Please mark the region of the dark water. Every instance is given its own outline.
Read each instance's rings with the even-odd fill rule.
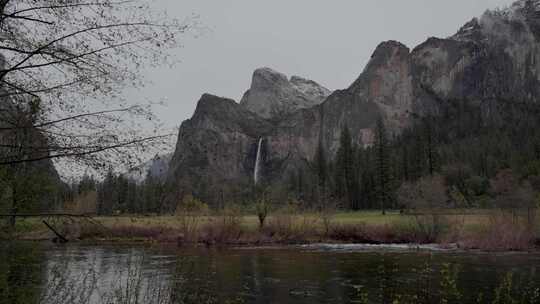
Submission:
[[[182,281],[174,286],[186,292],[208,293],[215,303],[224,303],[228,300],[237,300],[233,303],[356,303],[362,295],[369,298],[369,302],[376,302],[397,296],[419,295],[429,302],[436,302],[441,292],[440,285],[445,276],[440,272],[446,269],[456,271],[461,303],[473,303],[481,292],[484,296],[482,302],[489,303],[493,300],[494,292],[512,272],[512,287],[517,294],[527,286],[540,286],[540,276],[536,274],[535,269],[540,269],[540,253],[513,253],[499,254],[469,253],[391,252],[343,252],[312,250],[298,248],[264,249],[193,249],[153,246],[100,246],[78,245],[57,246],[50,244],[20,243],[0,243],[0,303],[81,303],[87,299],[89,303],[102,301],[104,294],[120,291],[125,293],[131,277],[140,278],[141,285],[140,292],[171,285],[172,281]],[[74,300],[73,293],[83,299]],[[150,301],[138,299],[140,304]]]

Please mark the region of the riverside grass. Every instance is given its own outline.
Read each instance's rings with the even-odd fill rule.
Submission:
[[[534,217],[534,223],[528,223],[526,217],[513,212],[497,210],[437,210],[414,214],[402,214],[398,211],[392,211],[383,216],[380,211],[336,212],[330,216],[330,229],[326,229],[321,214],[316,212],[290,212],[284,211],[271,213],[261,230],[257,215],[225,212],[213,215],[197,215],[189,214],[170,216],[128,216],[94,217],[103,227],[58,220],[55,224],[72,239],[87,241],[134,242],[157,242],[185,244],[226,245],[258,245],[303,244],[322,242],[337,243],[366,243],[375,244],[398,243],[421,243],[456,244],[465,249],[504,250],[531,250],[537,247],[540,236],[539,216]],[[51,238],[49,233],[39,220],[35,219],[18,220],[16,231],[10,236],[18,239],[43,240]]]

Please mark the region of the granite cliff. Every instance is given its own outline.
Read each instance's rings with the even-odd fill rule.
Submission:
[[[209,95],[203,95],[192,118],[184,122],[180,129],[176,151],[172,159],[169,181],[179,186],[182,192],[192,192],[211,201],[216,199],[216,190],[231,185],[249,185],[252,181],[257,152],[262,154],[262,179],[268,182],[282,179],[289,169],[304,165],[313,158],[320,143],[331,157],[337,151],[340,132],[345,124],[350,129],[355,142],[363,147],[373,144],[375,123],[380,117],[391,133],[398,134],[413,123],[415,118],[424,115],[436,115],[456,103],[463,102],[482,106],[487,116],[493,106],[501,102],[538,103],[540,96],[540,0],[519,0],[507,9],[486,11],[481,17],[473,19],[458,30],[456,34],[447,38],[430,38],[412,50],[397,41],[382,42],[376,49],[363,72],[348,88],[331,92],[312,81],[296,77],[289,79],[284,75],[266,68],[255,70],[251,87],[246,93],[239,104],[231,100]],[[258,143],[262,137],[261,150]]]

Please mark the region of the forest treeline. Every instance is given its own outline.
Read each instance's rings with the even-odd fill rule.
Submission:
[[[291,180],[291,188],[298,198],[314,201],[321,197],[323,202],[333,201],[345,208],[356,210],[360,209],[447,208],[532,208],[538,206],[540,189],[540,110],[537,104],[498,100],[492,100],[477,104],[464,100],[452,100],[443,105],[438,113],[414,117],[414,124],[397,136],[391,137],[381,120],[376,124],[374,145],[366,148],[355,145],[352,140],[351,131],[344,125],[341,135],[340,144],[335,159],[328,161],[323,149],[319,148],[309,174],[299,171]]]
[[[234,189],[223,189],[212,195],[214,199],[192,194],[211,207],[220,208],[230,204],[251,206],[263,199],[274,207],[290,203],[309,209],[332,207],[353,210],[378,209],[451,208],[536,208],[540,200],[540,107],[535,104],[495,100],[476,105],[469,101],[449,101],[437,115],[414,116],[414,123],[398,136],[392,136],[386,129],[383,121],[379,120],[375,129],[375,141],[372,146],[362,147],[355,144],[353,131],[343,125],[338,151],[334,157],[330,157],[321,142],[311,161],[307,161],[279,182],[255,186],[241,185]],[[53,187],[50,183],[36,182],[40,175],[32,175],[34,179],[23,179],[28,201],[33,200],[42,191],[51,195],[45,206],[26,204],[29,208],[65,210],[106,215],[129,213],[157,214],[174,212],[185,200],[176,194],[178,189],[161,178],[150,175],[141,183],[109,171],[104,179],[99,181],[87,175],[77,183]],[[12,198],[8,192],[1,197],[4,204]]]
[[[392,136],[386,129],[383,121],[379,120],[375,129],[375,141],[372,146],[362,147],[355,144],[353,131],[343,125],[338,152],[331,158],[320,143],[312,161],[308,161],[279,182],[256,186],[240,186],[234,189],[223,189],[213,194],[213,198],[198,197],[215,209],[229,204],[252,205],[263,197],[271,205],[278,206],[289,203],[297,204],[307,209],[333,207],[353,210],[374,209],[436,208],[536,208],[540,201],[540,107],[535,104],[496,100],[475,104],[465,101],[454,100],[446,104],[441,111],[433,115],[414,116],[414,123],[398,136]],[[130,213],[160,213],[174,211],[182,202],[182,198],[174,196],[175,187],[158,178],[150,176],[141,184],[110,172],[101,183],[86,177],[77,185],[73,187],[72,201],[95,200],[95,212],[101,214]]]

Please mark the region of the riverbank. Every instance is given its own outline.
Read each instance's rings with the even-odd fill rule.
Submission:
[[[144,242],[173,243],[178,245],[201,244],[207,246],[256,246],[324,243],[333,244],[437,244],[443,247],[449,245],[462,249],[477,249],[489,251],[522,251],[538,249],[540,245],[540,226],[538,221],[540,217],[496,210],[455,210],[451,212],[433,211],[414,214],[401,214],[395,211],[383,215],[378,211],[331,213],[282,213],[268,215],[261,228],[258,216],[229,213],[213,215],[139,216],[94,217],[91,221],[87,219],[58,218],[51,220],[51,224],[64,236],[71,241],[106,242]],[[38,219],[23,219],[17,221],[16,230],[8,236],[20,240],[50,240],[55,237],[48,228]]]

